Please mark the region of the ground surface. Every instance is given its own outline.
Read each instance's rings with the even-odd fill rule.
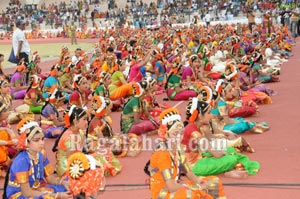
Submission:
[[[268,86],[278,92],[278,95],[272,97],[273,104],[260,106],[260,112],[259,116],[249,118],[254,121],[265,121],[271,126],[271,130],[262,135],[246,134],[244,135],[252,144],[256,151],[254,154],[248,154],[251,159],[259,161],[261,165],[261,170],[257,175],[241,180],[236,180],[227,178],[220,176],[224,183],[235,182],[254,182],[259,183],[268,182],[299,183],[300,169],[300,158],[299,154],[300,148],[299,142],[300,138],[299,129],[299,123],[300,119],[299,115],[300,105],[299,101],[300,93],[300,70],[299,66],[300,60],[299,52],[300,48],[298,43],[293,50],[294,56],[286,63],[282,67],[281,82],[277,83],[268,84]],[[250,199],[254,198],[261,199],[277,199],[281,198],[290,199],[298,198],[300,194],[300,189],[282,188],[239,187],[225,186],[225,190],[229,199]],[[143,172],[144,165],[148,160],[152,153],[148,151],[141,154],[137,157],[120,159],[123,166],[123,170],[118,176],[107,178],[107,184],[126,183],[144,183],[147,177]],[[106,191],[100,194],[99,199],[115,199],[124,198],[129,199],[133,198],[146,199],[151,198],[149,189],[123,191],[109,191],[108,187]],[[64,43],[70,42],[66,39],[57,39],[55,40],[42,40],[30,41],[30,43],[43,44],[48,42],[57,43],[58,50]],[[50,159],[54,165],[55,159],[54,154],[50,152],[53,144],[53,140],[46,140],[46,149],[49,153]],[[120,113],[112,113],[112,116],[114,124],[113,129],[119,132],[119,127]],[[186,102],[167,102],[171,105],[175,105],[184,114]],[[47,73],[53,61],[47,61],[43,63],[43,71]],[[164,97],[164,94],[156,97],[160,103]],[[13,72],[15,68],[6,68],[5,72]],[[23,101],[14,101],[14,106],[21,104]],[[8,41],[0,41],[0,45],[8,44]],[[3,7],[5,1],[0,1],[0,7]],[[0,187],[3,187],[3,178],[0,181]],[[98,40],[89,40],[93,43]],[[129,187],[122,187],[119,189],[124,189]],[[126,1],[118,0],[125,3]]]
[[[299,76],[300,72],[298,65],[300,58],[298,53],[300,49],[299,44],[293,48],[294,55],[289,61],[282,66],[281,82],[277,83],[268,84],[268,86],[278,92],[278,95],[272,97],[273,104],[269,105],[260,105],[260,115],[249,119],[255,121],[266,121],[271,127],[270,131],[260,135],[248,134],[244,135],[252,144],[256,151],[254,154],[249,154],[250,158],[261,162],[261,170],[257,175],[241,180],[236,180],[227,178],[220,176],[224,183],[233,182],[255,182],[259,183],[266,182],[273,182],[294,183],[299,182],[300,171],[299,167],[300,157],[298,153],[300,148],[299,145],[299,113],[300,107],[299,100],[300,80]],[[253,187],[236,187],[224,186],[229,199],[250,199],[254,198],[263,199],[284,198],[288,199],[297,197],[300,193],[300,189],[265,188]],[[151,151],[147,151],[134,158],[124,158],[120,160],[123,166],[122,172],[117,177],[107,177],[107,184],[124,183],[144,183],[147,177],[143,172],[144,165],[151,155]],[[147,188],[142,190],[118,191],[108,191],[112,188],[107,188],[107,191],[101,193],[99,198],[103,199],[126,198],[133,198],[150,199],[150,192]],[[114,121],[113,129],[118,132],[119,128],[120,113],[112,113],[113,123]],[[46,140],[46,149],[49,153],[50,158],[53,163],[55,162],[54,154],[50,152],[53,144],[53,140]],[[171,105],[175,105],[183,114],[185,111],[186,102],[167,102]],[[53,61],[48,61],[43,63],[43,71],[48,71]],[[163,103],[162,99],[165,95],[159,95],[157,98],[159,102]],[[14,101],[14,106],[22,103],[22,101]],[[5,69],[8,72],[13,72],[15,68]],[[122,190],[129,187],[121,187]],[[40,42],[45,44],[45,40]],[[3,180],[0,180],[1,184],[3,184]]]

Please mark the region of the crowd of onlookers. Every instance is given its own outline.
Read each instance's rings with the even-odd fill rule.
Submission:
[[[26,20],[28,29],[36,30],[40,29],[40,24],[44,24],[47,29],[56,29],[59,27],[64,28],[69,25],[72,21],[78,22],[78,28],[82,28],[87,26],[102,27],[107,23],[97,19],[103,18],[116,26],[126,24],[138,26],[155,25],[161,23],[180,23],[191,22],[196,15],[200,21],[205,22],[220,20],[225,21],[241,14],[246,15],[249,10],[253,10],[255,12],[259,11],[263,13],[268,9],[271,13],[274,23],[285,23],[290,25],[289,20],[292,16],[292,10],[285,6],[291,4],[290,0],[282,1],[278,4],[279,1],[269,0],[260,1],[254,0],[244,0],[240,1],[234,0],[216,0],[212,1],[200,0],[188,0],[184,1],[174,0],[158,0],[155,2],[146,3],[142,0],[126,0],[126,7],[122,7],[114,0],[81,0],[63,1],[51,3],[44,2],[40,5],[28,5],[22,6],[19,0],[10,0],[9,7],[2,11],[0,18],[0,29],[5,31],[12,32],[15,26],[15,23],[18,18],[22,18]],[[107,3],[107,10],[103,10],[103,5]],[[255,17],[260,17],[258,13]]]

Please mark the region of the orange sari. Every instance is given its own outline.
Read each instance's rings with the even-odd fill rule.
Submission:
[[[184,186],[175,192],[170,192],[167,187],[166,181],[170,179],[177,180],[178,176],[180,163],[173,160],[168,150],[161,150],[159,151],[155,151],[150,160],[151,171],[150,186],[152,198],[167,199],[171,198],[176,199],[188,198],[195,199],[205,198],[206,199],[213,199],[213,197],[204,192],[198,189],[200,188],[191,181],[177,181]]]

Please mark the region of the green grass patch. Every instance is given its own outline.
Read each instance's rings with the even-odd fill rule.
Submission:
[[[74,50],[78,47],[81,47],[85,52],[92,50],[94,47],[95,43],[89,42],[91,43],[78,43],[78,45],[72,45],[69,43],[57,43],[37,44],[30,44],[31,52],[32,54],[34,51],[38,51],[38,52],[41,57],[41,61],[43,62],[44,61],[58,58],[60,54],[62,46],[66,46],[68,47],[71,54],[73,54]],[[3,67],[9,67],[15,65],[7,61],[10,54],[12,48],[11,44],[6,44],[8,45],[0,45],[0,53],[4,54],[4,60],[6,60],[2,63]],[[29,58],[31,59],[31,55]]]

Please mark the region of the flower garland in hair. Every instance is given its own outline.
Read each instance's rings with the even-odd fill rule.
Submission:
[[[200,89],[199,96],[198,94],[198,99],[201,101],[206,101],[207,103],[212,104],[213,94],[213,92],[211,88],[207,86],[202,86]]]
[[[39,86],[42,79],[38,76],[36,75],[32,75],[32,83],[31,88],[37,88]]]
[[[223,85],[221,84],[225,83],[224,80],[220,79],[219,79],[216,84],[215,89],[220,95],[223,89]]]
[[[178,109],[174,108],[170,108],[165,110],[161,113],[159,119],[160,117],[161,124],[158,130],[158,134],[161,138],[166,139],[166,133],[168,129],[167,126],[167,124],[176,120],[181,120],[181,115],[180,117]]]
[[[71,123],[70,118],[73,112],[76,107],[75,105],[72,105],[70,108],[69,112],[68,110],[64,117],[65,126],[67,127],[67,128],[71,126]]]
[[[38,56],[38,51],[35,51],[32,56],[32,61],[35,61],[39,55]]]
[[[225,74],[224,74],[226,79],[229,80],[234,80],[236,78],[238,70],[237,72],[237,70],[234,64],[230,63],[228,63],[227,65],[226,63],[225,70]]]
[[[27,140],[31,138],[35,133],[37,131],[42,131],[39,126],[38,123],[27,118],[24,118],[18,123],[17,128],[19,134],[18,141],[18,148],[22,149],[26,149],[27,147]],[[30,133],[26,131],[33,127],[37,127],[37,129],[33,130]]]
[[[98,116],[103,116],[105,112],[106,104],[105,99],[104,97],[95,95],[94,97],[93,95],[92,102],[93,110],[95,111],[95,115]]]
[[[191,107],[189,111],[191,115],[189,118],[189,122],[194,122],[197,118],[199,113],[198,108],[198,98],[194,97],[190,100],[189,104],[190,103],[191,103]]]

